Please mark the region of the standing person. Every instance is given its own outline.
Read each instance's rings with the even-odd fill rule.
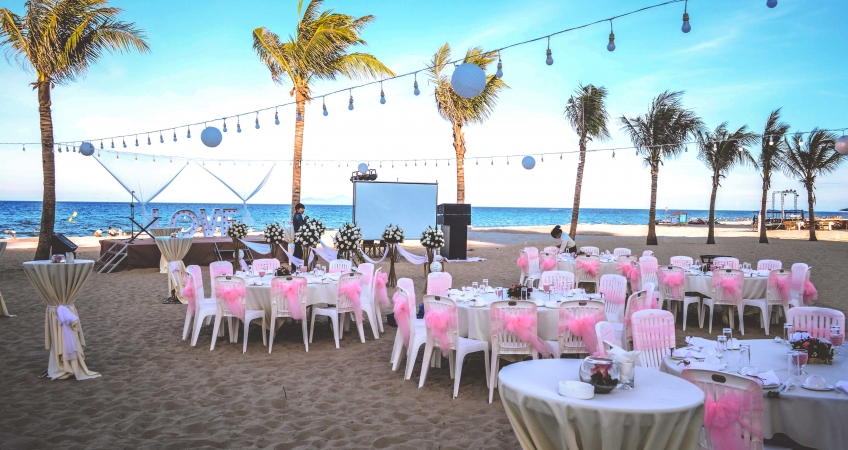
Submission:
[[[297,203],[295,207],[295,213],[292,218],[292,223],[295,234],[305,223],[305,219],[304,221],[303,215],[305,211],[305,207],[302,203]],[[303,253],[301,245],[296,243],[294,251],[294,256],[298,258],[303,258]],[[304,261],[304,266],[309,262]]]
[[[563,239],[563,233],[560,225],[556,225],[550,232],[551,236],[557,241],[557,245],[560,249],[561,254],[562,253],[570,252],[576,248],[576,243],[567,234]]]

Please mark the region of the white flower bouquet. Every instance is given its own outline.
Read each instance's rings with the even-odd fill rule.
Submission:
[[[390,244],[398,244],[404,242],[404,233],[403,229],[396,225],[389,224],[385,229],[382,235],[382,240]]]
[[[305,224],[301,226],[294,236],[294,243],[299,244],[303,247],[315,248],[320,242],[321,237],[326,228],[320,220],[316,219],[311,219],[307,216],[305,219]]]
[[[362,239],[361,229],[356,225],[349,223],[345,223],[339,230],[333,238],[333,242],[336,250],[340,252],[345,252],[353,250],[358,250],[360,247]]]
[[[277,223],[270,223],[272,224],[267,224],[263,231],[264,237],[265,242],[273,244],[277,244],[282,243],[285,239],[283,228]]]
[[[236,239],[242,239],[248,235],[248,229],[247,225],[242,222],[236,222],[229,227],[227,231],[227,236]]]
[[[428,228],[423,231],[421,235],[420,241],[422,246],[429,249],[436,249],[440,248],[445,245],[445,240],[443,232],[439,229],[428,226]]]

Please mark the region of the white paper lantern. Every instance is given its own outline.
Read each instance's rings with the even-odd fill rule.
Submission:
[[[358,171],[361,173],[367,173],[368,171],[368,165],[365,163],[360,163],[358,166]]]
[[[527,155],[529,156],[525,156],[522,160],[522,165],[525,169],[529,170],[534,168],[536,163],[534,157]]]
[[[79,150],[80,154],[84,155],[85,156],[92,156],[95,150],[94,146],[89,142],[84,142],[80,145]]]
[[[202,143],[208,147],[217,147],[222,141],[222,132],[215,127],[206,127],[201,133],[201,139]]]
[[[451,78],[451,84],[453,89],[460,97],[467,98],[472,98],[477,96],[484,90],[486,83],[486,74],[479,66],[470,63],[466,63],[457,67],[454,71]]]
[[[837,139],[835,149],[837,152],[843,155],[848,155],[848,136],[841,136],[841,137]]]
[[[434,262],[430,264],[430,271],[435,273],[436,272],[441,272],[442,270],[442,266],[440,262],[435,262],[434,260]]]

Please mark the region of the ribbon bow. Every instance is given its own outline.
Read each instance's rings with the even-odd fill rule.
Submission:
[[[743,398],[736,393],[730,392],[714,402],[711,398],[706,398],[705,407],[704,426],[709,429],[713,448],[725,450],[743,450],[748,448],[740,432],[736,430],[735,423],[739,424],[753,434],[753,430],[740,420],[743,406]],[[762,439],[761,435],[757,437]]]
[[[685,280],[683,272],[676,272],[666,273],[660,269],[658,272],[660,275],[662,283],[673,289],[676,289],[683,285]]]
[[[425,324],[430,330],[442,349],[447,350],[451,350],[451,344],[448,333],[448,328],[451,326],[456,327],[456,307],[440,311],[428,311],[425,315]]]
[[[387,292],[387,288],[388,274],[380,272],[376,277],[376,290],[375,294],[377,299],[381,305],[385,306],[389,306],[389,300]]]
[[[803,301],[805,306],[811,305],[814,300],[817,300],[817,290],[811,282],[807,281],[803,293]]]
[[[561,334],[568,329],[573,335],[583,339],[584,346],[589,354],[593,356],[598,354],[598,345],[595,325],[599,322],[605,320],[605,312],[599,309],[597,313],[579,318],[572,316],[566,309],[561,309],[562,320],[560,320],[559,330]]]
[[[357,323],[362,322],[362,314],[360,296],[362,289],[361,284],[357,283],[350,283],[339,287],[339,295],[344,297],[350,300],[352,305]]]
[[[410,312],[406,299],[398,291],[394,294],[393,299],[394,305],[393,310],[398,329],[401,334],[404,346],[409,347],[410,331],[410,322],[409,324]]]
[[[244,321],[245,313],[245,306],[243,301],[246,296],[246,289],[242,286],[237,286],[227,287],[219,285],[216,291],[224,300],[230,312],[235,316]]]
[[[737,283],[737,277],[714,277],[714,286],[718,287],[722,289],[726,300],[737,302],[740,300],[739,296],[740,292],[739,287]]]
[[[182,297],[186,298],[188,302],[190,310],[194,310],[196,307],[196,291],[191,278],[187,276],[183,280]]]
[[[529,262],[527,257],[523,256],[522,256],[518,258],[517,263],[519,267],[522,271],[526,273],[529,272]]]
[[[777,290],[778,293],[778,297],[782,303],[785,309],[788,310],[789,304],[790,299],[791,301],[791,296],[789,284],[789,276],[777,276],[773,274],[770,274],[770,281]]]
[[[289,303],[289,312],[294,320],[303,320],[304,317],[299,300],[299,292],[304,283],[303,281],[293,280],[290,282],[275,284],[274,289],[275,290],[274,295],[284,295]]]
[[[62,326],[63,338],[63,351],[62,356],[65,361],[76,360],[78,355],[76,355],[77,349],[75,339],[75,331],[72,326],[77,323],[79,319],[75,314],[73,314],[67,306],[61,305],[56,308],[58,323]]]
[[[513,333],[522,341],[532,346],[538,353],[544,357],[552,357],[550,351],[544,343],[535,335],[531,331],[537,324],[537,318],[529,313],[520,313],[516,314],[502,314],[503,327],[507,330]]]
[[[557,266],[557,262],[555,258],[545,258],[541,260],[541,267],[543,271],[548,271],[555,270],[556,266]]]
[[[592,259],[577,259],[576,263],[579,270],[585,271],[588,275],[593,277],[597,275],[600,265],[600,261]]]

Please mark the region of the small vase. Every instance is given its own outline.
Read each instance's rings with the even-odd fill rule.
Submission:
[[[594,386],[595,393],[605,394],[610,392],[617,387],[619,376],[619,371],[617,365],[612,359],[597,357],[587,357],[581,364],[579,370],[579,374],[581,381],[588,383]]]

